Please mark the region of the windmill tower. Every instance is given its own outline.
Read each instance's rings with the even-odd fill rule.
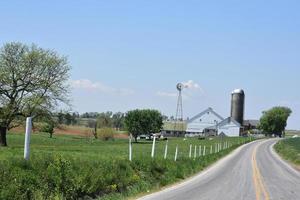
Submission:
[[[178,96],[177,105],[175,121],[174,126],[174,131],[176,132],[180,132],[184,131],[183,114],[182,97],[182,90],[184,89],[184,85],[182,83],[178,83],[176,87],[178,91]]]

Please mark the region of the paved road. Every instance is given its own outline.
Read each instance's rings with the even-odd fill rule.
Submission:
[[[274,153],[272,146],[276,143],[276,139],[256,141],[242,146],[207,170],[185,182],[169,188],[160,192],[156,193],[140,198],[140,200],[270,200],[300,200],[300,172],[295,170],[279,158],[276,153]]]

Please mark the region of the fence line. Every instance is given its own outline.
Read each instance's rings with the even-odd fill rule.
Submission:
[[[195,144],[189,143],[189,147],[188,158],[196,160],[199,156],[200,160],[202,156],[212,155],[212,154],[221,152],[222,151],[230,148],[234,145],[241,145],[245,143],[250,142],[254,139],[252,138],[242,138],[233,141],[229,140],[218,140],[214,141],[209,145],[203,145],[196,144],[193,142]],[[129,143],[128,150],[129,152],[128,157],[129,161],[132,161],[133,155],[133,144],[134,144],[132,140],[133,138],[131,134],[129,137]],[[169,148],[169,140],[167,140],[163,146],[160,146],[160,148],[164,149],[163,154],[160,155],[166,160],[168,158]],[[178,161],[178,156],[181,155],[182,154],[183,157],[187,156],[185,152],[186,151],[182,151],[181,154],[179,153],[179,144],[177,144],[175,150],[174,161]],[[154,134],[151,152],[151,158],[155,158],[156,142],[156,137]],[[181,149],[185,149],[184,145]]]

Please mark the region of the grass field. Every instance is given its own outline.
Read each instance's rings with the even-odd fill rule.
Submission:
[[[300,170],[300,138],[290,138],[288,139],[282,140],[275,145],[275,148],[278,153],[285,159],[293,163],[299,167]]]
[[[298,135],[300,138],[300,131],[294,130],[287,130],[286,133],[286,137],[292,137],[296,135]]]
[[[151,153],[152,141],[141,141],[138,143],[133,143],[133,162],[128,162],[128,140],[120,139],[116,139],[113,141],[101,141],[79,136],[68,136],[58,135],[51,139],[47,134],[33,134],[31,138],[31,161],[26,163],[23,159],[24,135],[20,134],[8,134],[8,141],[9,147],[0,149],[0,199],[88,199],[92,198],[105,199],[123,199],[140,193],[158,188],[185,178],[201,170],[217,160],[231,151],[242,143],[246,142],[247,138],[234,138],[206,140],[201,140],[190,138],[169,138],[169,143],[167,160],[163,159],[164,150],[166,141],[158,141],[156,147],[155,156],[154,160],[150,157]],[[211,145],[214,152],[215,150],[215,144],[223,142],[223,146],[225,141],[232,144],[232,147],[217,153],[200,157],[194,160],[189,158],[189,153],[190,145],[193,144],[193,155],[194,153],[194,145],[201,145],[203,154],[203,147],[206,146],[206,154],[210,154]],[[174,156],[176,145],[179,147],[178,160],[174,162]]]

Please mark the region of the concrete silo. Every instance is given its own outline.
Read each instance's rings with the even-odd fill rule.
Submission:
[[[243,126],[244,117],[245,99],[245,94],[243,90],[241,89],[237,89],[232,92],[231,107],[231,117],[235,120],[240,123],[241,126]]]

